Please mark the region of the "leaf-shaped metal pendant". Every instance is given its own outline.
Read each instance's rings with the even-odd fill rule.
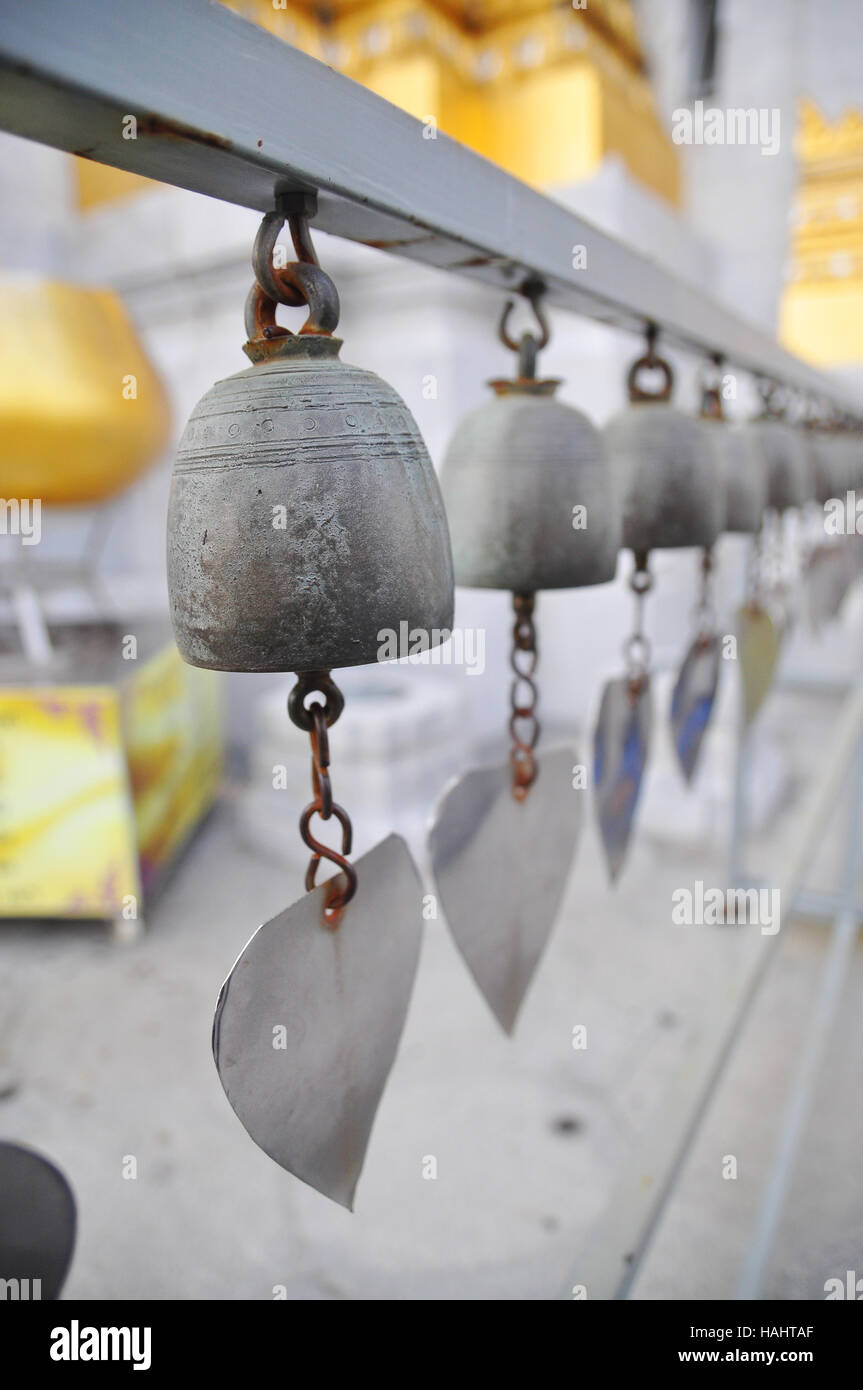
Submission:
[[[221,990],[214,1019],[213,1048],[218,1073],[230,1103],[251,1137],[277,1163],[322,1193],[351,1209],[374,1118],[397,1049],[410,1000],[420,949],[423,887],[405,841],[393,834],[356,861],[357,889],[334,930],[325,924],[326,882],[258,929],[244,948]]]
[[[738,614],[738,625],[739,657],[743,683],[744,709],[744,722],[747,727],[761,708],[771,685],[781,645],[781,635],[770,614],[758,605],[750,604],[742,607]]]
[[[703,635],[696,638],[686,655],[674,687],[671,704],[671,723],[674,745],[681,769],[687,782],[692,780],[706,730],[714,705],[720,670],[720,638],[716,635]]]
[[[612,882],[617,880],[625,859],[648,755],[652,717],[652,703],[649,678],[645,673],[634,681],[625,676],[608,682],[603,692],[594,738],[594,800],[600,833]]]
[[[557,916],[571,866],[582,817],[583,790],[575,788],[573,774],[578,757],[572,748],[549,749],[536,755],[539,775],[522,801],[512,795],[512,765],[473,769],[450,785],[438,805],[429,837],[432,865],[444,913],[457,947],[501,1027],[511,1034],[522,1003]]]

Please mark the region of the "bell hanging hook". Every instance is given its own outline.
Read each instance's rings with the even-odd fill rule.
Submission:
[[[294,307],[307,305],[310,313],[299,331],[300,335],[330,336],[338,325],[340,310],[339,297],[335,284],[320,266],[311,238],[309,219],[316,211],[316,194],[285,194],[278,197],[276,208],[265,214],[256,235],[252,256],[255,281],[247,299],[245,311],[245,327],[250,342],[295,336],[276,323],[275,312],[278,304]],[[287,220],[297,260],[282,267],[273,263],[277,239]]]
[[[533,333],[525,331],[519,340],[515,340],[508,331],[508,326],[516,301],[511,298],[505,304],[499,323],[498,334],[504,345],[519,355],[519,378],[526,380],[534,379],[536,375],[536,363],[538,352],[546,346],[550,339],[550,327],[541,301],[546,288],[539,280],[528,280],[520,290],[522,297],[528,300],[540,330],[538,339]]]
[[[645,326],[645,351],[630,367],[627,378],[627,388],[630,402],[635,403],[652,401],[662,403],[670,400],[674,382],[674,375],[670,364],[656,352],[656,345],[659,334],[658,324],[649,320]],[[648,390],[638,384],[638,376],[644,369],[660,371],[663,377],[663,385],[656,390]]]
[[[700,413],[702,418],[720,420],[724,420],[724,413],[722,399],[722,369],[724,361],[723,355],[719,352],[710,353],[708,363],[704,366],[701,376],[701,404]]]

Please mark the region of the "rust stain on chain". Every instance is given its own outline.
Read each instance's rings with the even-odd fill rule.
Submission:
[[[313,800],[306,806],[300,818],[300,835],[312,854],[305,878],[306,892],[315,889],[317,868],[323,858],[340,868],[340,874],[328,882],[323,915],[325,925],[333,931],[339,925],[344,908],[356,894],[357,872],[348,859],[352,845],[352,825],[346,810],[334,801],[329,772],[330,762],[328,728],[338,719],[343,707],[343,697],[327,671],[303,672],[289,695],[288,711],[293,723],[309,732],[312,752],[312,780]],[[340,852],[318,841],[310,829],[311,818],[316,814],[325,822],[334,817],[342,829],[342,843]],[[322,694],[324,698],[306,706],[305,701],[309,694]]]
[[[514,676],[511,686],[511,712],[509,730],[513,741],[510,756],[513,777],[512,794],[516,800],[523,801],[539,773],[534,752],[540,732],[540,725],[535,712],[538,704],[538,689],[533,677],[536,670],[538,656],[534,618],[535,594],[516,594],[512,596],[515,621],[513,628],[513,646],[510,661]],[[525,702],[521,697],[521,690],[527,686],[528,697]]]

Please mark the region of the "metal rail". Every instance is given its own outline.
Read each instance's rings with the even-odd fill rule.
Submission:
[[[550,303],[629,330],[654,321],[671,343],[706,354],[720,353],[730,364],[830,400],[840,408],[863,416],[863,402],[779,347],[771,337],[704,295],[701,291],[444,135],[424,140],[422,124],[359,85],[208,0],[44,0],[0,7],[0,129],[193,191],[262,211],[270,209],[278,192],[318,190],[317,228],[512,291],[531,276],[542,280]],[[573,247],[587,247],[587,269],[573,269]],[[136,138],[128,138],[128,115],[137,118]]]

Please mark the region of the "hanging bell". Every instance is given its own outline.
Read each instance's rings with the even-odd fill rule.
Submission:
[[[307,237],[294,237],[300,262],[276,271],[272,264],[273,245],[285,219],[282,211],[265,216],[255,247],[256,283],[247,301],[245,352],[254,365],[215,384],[196,405],[180,441],[171,489],[168,526],[168,574],[172,623],[179,651],[189,664],[212,669],[249,672],[304,671],[371,663],[379,659],[382,630],[423,629],[431,646],[449,637],[453,611],[453,577],[446,520],[436,476],[418,428],[400,395],[375,374],[339,361],[340,341],[332,336],[340,312],[336,287],[316,262]],[[276,302],[308,305],[309,316],[297,335],[275,324]]]
[[[256,279],[245,313],[251,369],[218,383],[197,405],[181,441],[170,499],[168,557],[172,618],[180,653],[193,665],[240,671],[296,671],[299,677],[288,698],[288,715],[311,739],[312,799],[300,815],[300,836],[310,851],[304,897],[258,928],[246,944],[218,995],[212,1038],[215,1063],[228,1100],[252,1139],[280,1165],[337,1202],[351,1208],[371,1129],[404,1024],[420,952],[423,886],[406,843],[394,834],[353,863],[351,816],[333,797],[329,735],[345,703],[329,669],[381,660],[392,632],[423,630],[428,646],[448,639],[453,607],[452,567],[446,522],[434,472],[415,424],[402,400],[380,378],[338,361],[336,288],[317,263],[307,225],[308,199],[297,197],[263,219],[253,258]],[[272,255],[286,212],[299,262],[277,271]],[[276,325],[276,303],[307,304],[308,318],[297,336]],[[340,835],[340,848],[319,838],[318,824]],[[316,877],[323,862],[338,871],[319,885]]]
[[[701,424],[670,405],[674,377],[669,363],[655,354],[656,330],[651,324],[647,334],[647,351],[631,366],[628,377],[629,406],[609,422],[604,431],[609,454],[621,482],[623,494],[623,545],[638,555],[656,549],[712,546],[723,525],[724,500]],[[661,372],[663,384],[654,391],[638,383],[647,369]]]
[[[509,590],[519,593],[593,585],[613,581],[621,536],[620,506],[611,470],[607,465],[602,435],[583,413],[553,398],[560,381],[536,378],[536,356],[550,336],[537,293],[529,286],[522,292],[530,299],[542,330],[539,338],[526,332],[517,343],[506,329],[513,304],[507,303],[499,328],[500,337],[520,358],[517,378],[490,381],[495,395],[463,418],[449,445],[441,470],[441,485],[449,519],[456,581],[460,586]]]
[[[581,804],[571,781],[578,754],[570,746],[536,753],[539,736],[535,591],[598,584],[614,578],[620,535],[619,509],[600,434],[582,414],[552,398],[557,382],[537,380],[535,358],[550,336],[540,302],[541,287],[528,285],[522,291],[532,306],[541,330],[539,337],[526,332],[518,343],[506,331],[513,302],[506,305],[498,330],[504,343],[519,355],[517,379],[491,382],[496,395],[460,423],[445,458],[440,477],[452,531],[456,579],[460,585],[513,591],[510,705],[510,756],[507,765],[471,769],[448,788],[435,812],[430,835],[431,861],[444,912],[455,943],[502,1029],[511,1032],[551,931],[563,897],[581,823]]]
[[[799,431],[787,422],[780,399],[780,390],[773,382],[763,381],[759,385],[763,403],[762,414],[747,426],[764,456],[767,472],[767,507],[779,512],[803,506],[814,494],[815,483],[809,464],[805,442]]]
[[[624,494],[623,544],[635,554],[630,586],[635,598],[635,626],[625,646],[626,674],[605,684],[594,734],[594,807],[611,881],[618,879],[626,858],[650,750],[652,711],[649,644],[643,629],[645,599],[652,585],[648,556],[653,549],[700,547],[707,552],[718,537],[724,518],[724,490],[716,475],[715,461],[702,425],[669,405],[674,379],[670,364],[656,354],[656,326],[648,324],[646,352],[633,363],[626,377],[630,404],[605,427],[606,442]],[[713,638],[698,632],[691,659],[684,663],[676,688],[672,718],[677,750],[687,776],[691,775],[710,705],[705,716],[701,647],[709,641],[712,665]],[[658,371],[663,381],[653,390],[640,383],[646,371]],[[692,748],[692,730],[698,724],[698,737]]]
[[[767,502],[766,462],[756,440],[748,426],[730,424],[723,416],[721,396],[717,385],[705,387],[702,397],[701,423],[713,462],[715,476],[723,481],[725,493],[725,515],[722,531],[728,533],[758,534]]]

